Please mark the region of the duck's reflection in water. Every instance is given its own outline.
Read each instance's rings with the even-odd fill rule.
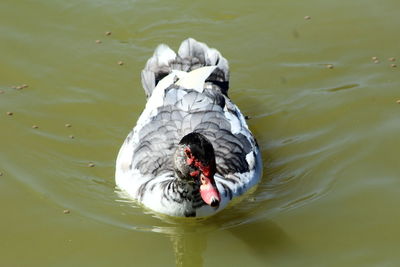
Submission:
[[[251,257],[256,259],[261,262],[273,262],[274,255],[290,250],[293,253],[294,246],[287,234],[277,225],[271,221],[265,219],[261,219],[256,221],[241,224],[235,226],[227,227],[219,223],[206,220],[194,223],[185,224],[184,222],[173,227],[158,229],[157,232],[162,232],[166,234],[170,237],[172,243],[176,261],[176,266],[204,266],[205,261],[209,263],[214,261],[219,262],[235,262],[235,258]],[[236,248],[238,247],[243,248],[244,252],[235,254],[230,248]]]

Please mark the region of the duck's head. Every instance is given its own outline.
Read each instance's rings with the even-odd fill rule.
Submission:
[[[212,145],[208,139],[200,133],[193,132],[184,136],[179,143],[175,154],[174,163],[175,171],[178,178],[189,183],[197,184],[199,187],[200,194],[204,202],[214,208],[218,208],[221,198],[214,179],[214,175],[216,171],[216,164],[214,150]]]

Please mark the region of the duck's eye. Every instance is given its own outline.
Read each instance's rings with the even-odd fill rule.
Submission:
[[[192,156],[191,152],[189,148],[185,148],[184,153],[185,151],[185,153],[188,158],[192,158]]]
[[[193,157],[191,152],[189,148],[185,148],[185,150],[184,151],[187,157],[186,161],[188,165],[192,165],[194,161],[194,157]]]

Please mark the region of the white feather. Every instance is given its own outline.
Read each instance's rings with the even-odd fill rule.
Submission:
[[[216,66],[205,66],[207,67],[202,67],[185,74],[176,84],[184,88],[193,89],[201,93],[202,92],[204,91],[204,85],[205,81],[211,74],[214,70],[215,70]]]
[[[176,57],[176,53],[168,46],[164,44],[160,44],[156,49],[154,53],[153,58],[155,57],[157,60],[159,65],[164,65],[168,66],[168,65],[170,61],[175,59]]]

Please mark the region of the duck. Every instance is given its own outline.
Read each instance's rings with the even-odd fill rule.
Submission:
[[[138,119],[136,125],[126,138],[119,151],[116,161],[115,179],[117,187],[126,195],[154,213],[177,217],[207,217],[219,212],[235,199],[245,194],[260,181],[262,173],[262,162],[260,149],[246,122],[246,118],[228,96],[229,82],[229,63],[216,48],[208,48],[207,44],[188,38],[181,43],[177,53],[165,44],[158,45],[152,56],[147,62],[141,74],[141,80],[147,99],[145,107]]]

